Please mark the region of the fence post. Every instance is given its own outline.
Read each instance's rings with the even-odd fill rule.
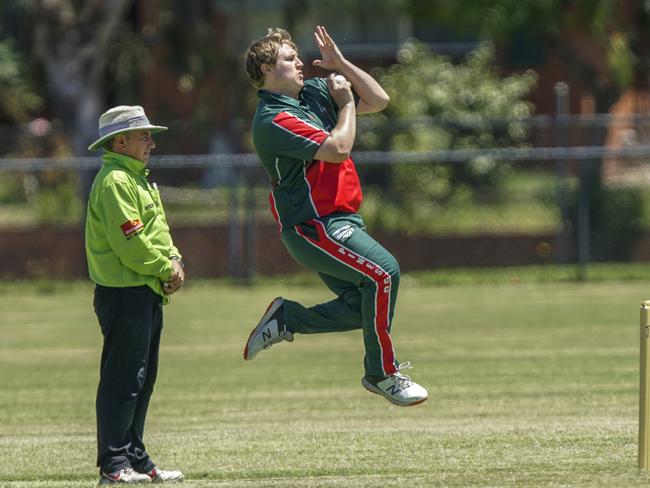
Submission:
[[[577,232],[578,250],[578,265],[577,276],[578,280],[583,281],[587,279],[587,266],[590,259],[591,222],[590,221],[590,193],[589,177],[588,173],[591,160],[585,159],[579,160],[579,194]]]
[[[560,212],[561,226],[559,233],[556,237],[555,252],[555,262],[560,264],[569,263],[569,242],[570,222],[568,208],[567,167],[567,163],[565,159],[559,158],[556,163],[556,173],[557,177],[556,192],[557,203]],[[569,94],[570,88],[568,84],[564,82],[557,82],[554,86],[556,99],[555,130],[554,138],[557,147],[567,147],[568,135]]]
[[[240,167],[235,166],[230,174],[229,183],[228,241],[228,273],[230,277],[235,278],[241,277],[241,232],[240,209],[240,202],[239,193],[241,185]]]
[[[245,277],[247,282],[251,282],[255,277],[257,273],[257,240],[256,229],[257,231],[256,212],[255,185],[254,175],[250,174],[246,180],[246,219],[244,231],[245,233],[246,259],[245,270]]]

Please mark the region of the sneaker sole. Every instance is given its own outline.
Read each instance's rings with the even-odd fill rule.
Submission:
[[[386,395],[378,388],[365,380],[365,378],[362,378],[362,385],[366,390],[370,392],[378,395],[386,399],[390,402],[398,406],[405,407],[415,406],[420,404],[424,402],[428,399],[428,396],[422,399],[418,400],[414,402],[406,403],[401,403]]]
[[[252,360],[254,356],[250,358],[248,354],[250,343],[252,338],[263,326],[284,302],[284,299],[280,297],[277,297],[270,303],[260,321],[250,334],[247,341],[243,354],[244,360]]]
[[[113,480],[102,476],[98,482],[97,485],[117,484],[148,484],[153,483],[152,479],[136,481],[126,482],[118,480]]]

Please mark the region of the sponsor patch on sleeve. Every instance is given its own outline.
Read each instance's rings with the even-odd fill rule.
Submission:
[[[127,238],[139,230],[144,226],[142,222],[138,219],[133,220],[129,220],[124,223],[120,225],[122,231]]]

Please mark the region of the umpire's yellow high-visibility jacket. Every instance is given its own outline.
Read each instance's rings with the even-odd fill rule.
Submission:
[[[142,162],[121,154],[105,151],[102,166],[95,178],[89,197],[85,229],[85,245],[90,279],[98,284],[109,287],[122,287],[147,285],[164,298],[166,304],[170,298],[163,293],[163,282],[170,278],[172,271],[171,257],[182,258],[173,243],[157,188],[147,181],[149,171]]]

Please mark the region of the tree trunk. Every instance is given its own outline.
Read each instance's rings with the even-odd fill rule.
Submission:
[[[38,0],[35,4],[34,50],[45,69],[51,106],[57,118],[61,120],[72,142],[73,153],[77,156],[88,156],[87,146],[97,137],[97,121],[105,106],[104,80],[107,64],[107,48],[114,39],[117,28],[132,0],[87,0],[79,12],[75,11],[74,5],[68,0]]]

